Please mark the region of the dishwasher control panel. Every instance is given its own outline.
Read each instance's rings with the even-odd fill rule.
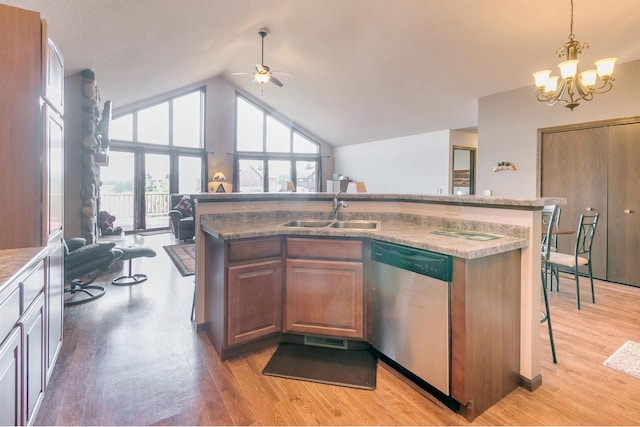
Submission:
[[[382,263],[448,282],[452,281],[452,258],[451,256],[405,246],[376,241],[371,242],[371,259]]]

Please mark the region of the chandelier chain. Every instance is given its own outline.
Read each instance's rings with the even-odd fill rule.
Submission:
[[[569,40],[573,40],[575,36],[574,37],[573,31],[574,11],[574,4],[573,0],[571,0],[570,5],[571,3],[570,14],[570,32],[569,37],[568,35]]]

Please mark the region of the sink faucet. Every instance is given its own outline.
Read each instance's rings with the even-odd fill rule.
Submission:
[[[337,220],[338,212],[341,207],[346,208],[348,207],[348,205],[345,201],[337,199],[339,198],[339,196],[344,192],[340,191],[334,195],[333,204],[332,220]]]

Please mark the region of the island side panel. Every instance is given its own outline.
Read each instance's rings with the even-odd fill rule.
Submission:
[[[462,404],[460,411],[468,420],[472,420],[512,391],[519,385],[520,339],[520,249],[483,258],[468,260],[454,258],[454,268],[452,290],[452,396]]]
[[[226,326],[226,298],[225,261],[225,245],[224,241],[205,234],[204,243],[204,283],[205,287],[204,298],[204,317],[205,329],[208,336],[219,356],[222,358],[224,345]]]

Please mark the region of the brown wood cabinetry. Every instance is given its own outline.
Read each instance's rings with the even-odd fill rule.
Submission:
[[[8,208],[0,210],[0,250],[20,248],[47,248],[29,277],[20,277],[20,320],[12,315],[11,326],[17,324],[20,331],[21,346],[15,347],[10,342],[0,351],[3,367],[9,367],[8,371],[2,370],[0,424],[29,424],[33,420],[62,343],[63,303],[63,256],[62,247],[64,215],[63,208],[63,147],[64,73],[62,57],[47,35],[46,22],[42,21],[39,13],[0,4],[0,76],[0,167],[5,178],[0,181],[0,203]],[[14,351],[21,352],[20,369],[24,376],[13,385],[19,389],[15,399],[9,400],[6,387],[16,365],[5,365]],[[4,403],[12,402],[20,408],[14,415]],[[6,338],[2,330],[0,342]]]
[[[0,345],[0,402],[2,402],[2,411],[0,411],[0,425],[7,426],[21,425],[22,415],[22,400],[23,400],[21,383],[22,361],[21,329],[15,326]]]
[[[279,237],[271,238],[224,241],[207,236],[205,240],[205,271],[206,279],[205,320],[209,337],[222,360],[247,351],[249,345],[254,344],[265,338],[277,337],[282,330],[282,243]]]
[[[359,240],[296,238],[287,238],[285,331],[289,332],[359,339],[365,339],[363,271],[363,243]]]
[[[29,256],[36,255],[10,277],[7,283],[0,283],[0,399],[1,406],[0,417],[0,425],[27,425],[32,423],[43,396],[46,384],[46,350],[45,273],[45,262],[48,252],[45,248],[39,249],[35,248],[27,250]],[[17,255],[22,249],[11,251]],[[20,259],[29,259],[28,256]]]
[[[509,252],[477,259],[468,260],[453,258],[453,277],[451,297],[451,396],[461,404],[460,412],[469,420],[473,419],[520,385],[519,373],[520,361],[520,250],[514,250]]]
[[[640,265],[633,260],[640,247],[640,193],[636,188],[640,179],[640,119],[633,123],[598,123],[577,128],[561,128],[542,131],[541,148],[541,195],[567,197],[567,205],[562,206],[560,228],[576,230],[580,215],[598,212],[600,216],[592,251],[593,274],[595,278],[640,286]],[[559,250],[566,253],[573,253],[574,239],[568,236],[559,237]]]
[[[266,335],[280,332],[282,328],[282,261],[279,259],[271,261],[255,262],[228,267],[228,322],[227,345],[231,346],[256,339]]]

